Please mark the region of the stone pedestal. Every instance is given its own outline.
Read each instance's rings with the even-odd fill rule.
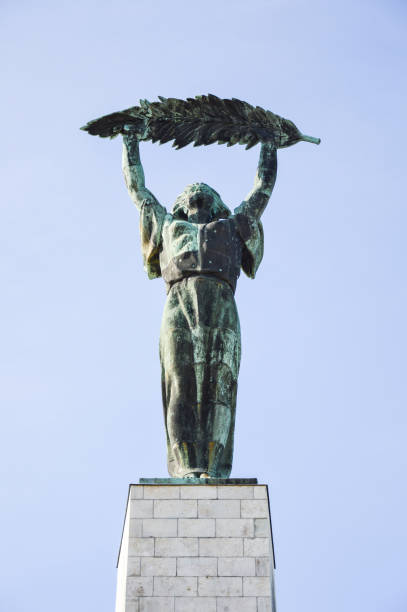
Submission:
[[[275,612],[273,575],[274,571],[274,558],[267,486],[255,484],[218,484],[197,483],[189,484],[178,480],[176,484],[148,484],[130,485],[129,494],[118,563],[118,578],[116,604],[116,612]]]

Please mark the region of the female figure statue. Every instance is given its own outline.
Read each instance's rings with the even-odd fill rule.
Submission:
[[[241,268],[249,277],[254,278],[263,255],[263,231],[260,218],[269,200],[275,183],[277,167],[276,148],[271,144],[262,144],[254,187],[233,215],[215,190],[203,183],[191,184],[177,199],[170,214],[146,187],[139,152],[139,134],[129,125],[123,133],[123,170],[129,194],[140,212],[140,229],[144,265],[150,279],[162,276],[166,284],[167,294],[160,334],[160,358],[162,369],[162,392],[168,456],[168,471],[172,477],[228,478],[232,465],[237,384],[241,351],[240,328],[234,293]]]

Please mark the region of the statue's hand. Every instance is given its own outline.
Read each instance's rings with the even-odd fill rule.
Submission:
[[[137,133],[138,131],[138,126],[134,123],[130,124],[125,124],[122,129],[123,133]]]
[[[278,153],[277,152],[277,146],[275,142],[273,141],[274,142],[269,141],[269,142],[262,143],[262,146],[263,150],[270,154]]]
[[[140,129],[140,127],[144,128],[145,133],[145,126],[143,121],[138,121],[133,123],[123,125],[122,129],[123,141],[123,146],[122,165],[126,175],[125,167],[130,166],[138,166],[142,170],[139,149],[139,141],[142,140],[144,134]],[[140,182],[138,179],[132,182],[138,189]],[[142,183],[144,183],[144,179],[143,177]]]
[[[125,124],[122,129],[122,133],[124,138],[142,140],[146,139],[148,130],[145,120],[138,120],[133,123],[129,124]]]

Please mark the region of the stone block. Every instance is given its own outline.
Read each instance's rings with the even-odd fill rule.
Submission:
[[[274,612],[272,609],[271,598],[269,597],[258,597],[257,600],[257,606],[258,604],[257,612]]]
[[[130,488],[130,500],[137,499],[142,499],[143,497],[143,488],[145,488],[141,485],[132,485]]]
[[[126,603],[126,612],[139,612],[139,600],[129,601],[129,599]]]
[[[141,576],[176,576],[176,559],[168,557],[143,557],[141,560],[141,565],[140,570]]]
[[[217,568],[218,562],[217,558],[205,557],[199,557],[195,558],[177,558],[177,576],[217,576]]]
[[[153,517],[153,501],[151,500],[138,499],[130,501],[130,518],[148,518]]]
[[[240,500],[198,500],[198,516],[204,518],[240,518]]]
[[[271,582],[269,577],[243,577],[243,596],[258,596],[271,597]]]
[[[129,538],[129,545],[128,552],[129,556],[154,556],[154,538]]]
[[[178,577],[154,577],[154,595],[161,596],[165,595],[182,596],[197,596],[197,577]]]
[[[178,523],[177,519],[162,519],[157,518],[153,519],[143,519],[143,523],[142,528],[144,537],[176,537],[178,530]]]
[[[175,597],[175,612],[216,612],[216,597]]]
[[[215,537],[215,519],[178,519],[178,536],[183,537]]]
[[[180,538],[156,538],[155,543],[155,556],[160,557],[194,557],[198,556],[198,538]]]
[[[199,538],[199,556],[220,557],[230,557],[234,556],[241,557],[243,554],[243,538],[234,538],[230,537],[222,538],[214,537],[216,538]]]
[[[270,522],[268,518],[257,518],[255,519],[254,520],[254,533],[255,537],[270,537]]]
[[[128,557],[127,566],[127,577],[140,576],[140,570],[141,564],[140,557]]]
[[[198,592],[200,596],[242,596],[242,577],[198,577]]]
[[[257,499],[267,499],[267,486],[265,485],[258,485],[254,487],[254,498]]]
[[[180,487],[172,485],[167,486],[163,485],[156,485],[158,486],[150,485],[144,485],[144,499],[179,499],[180,495]]]
[[[244,541],[244,556],[247,557],[253,556],[254,557],[262,557],[269,556],[270,552],[269,539],[267,538],[246,538]]]
[[[262,557],[260,558],[256,558],[255,560],[256,576],[270,576],[270,566],[271,562],[269,558],[270,557]]]
[[[219,487],[218,494],[218,499],[237,499],[241,500],[246,499],[253,499],[253,486],[237,486],[229,485],[227,486]]]
[[[130,577],[127,579],[126,598],[128,600],[133,600],[137,599],[142,596],[151,596],[153,593],[153,577]]]
[[[256,499],[254,500],[241,500],[241,518],[268,518],[268,505],[267,500]]]
[[[217,612],[257,612],[257,608],[256,597],[217,597]]]
[[[254,537],[254,523],[253,519],[243,519],[235,518],[237,519],[230,518],[232,519],[216,519],[216,537]]]
[[[218,575],[221,576],[256,576],[255,558],[233,557],[228,557],[226,558],[218,558]]]
[[[154,500],[154,518],[197,518],[197,500]]]
[[[214,486],[204,486],[200,485],[198,486],[189,485],[180,487],[180,495],[181,499],[217,499],[218,493],[218,487]]]
[[[130,519],[129,524],[129,537],[142,537],[142,519]]]
[[[170,597],[145,597],[139,599],[139,612],[174,612],[174,597]]]

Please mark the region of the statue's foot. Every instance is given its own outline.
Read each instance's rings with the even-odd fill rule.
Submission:
[[[206,479],[211,479],[212,477],[209,473],[205,472],[195,471],[184,474],[183,478],[188,479],[195,479],[199,478]]]

